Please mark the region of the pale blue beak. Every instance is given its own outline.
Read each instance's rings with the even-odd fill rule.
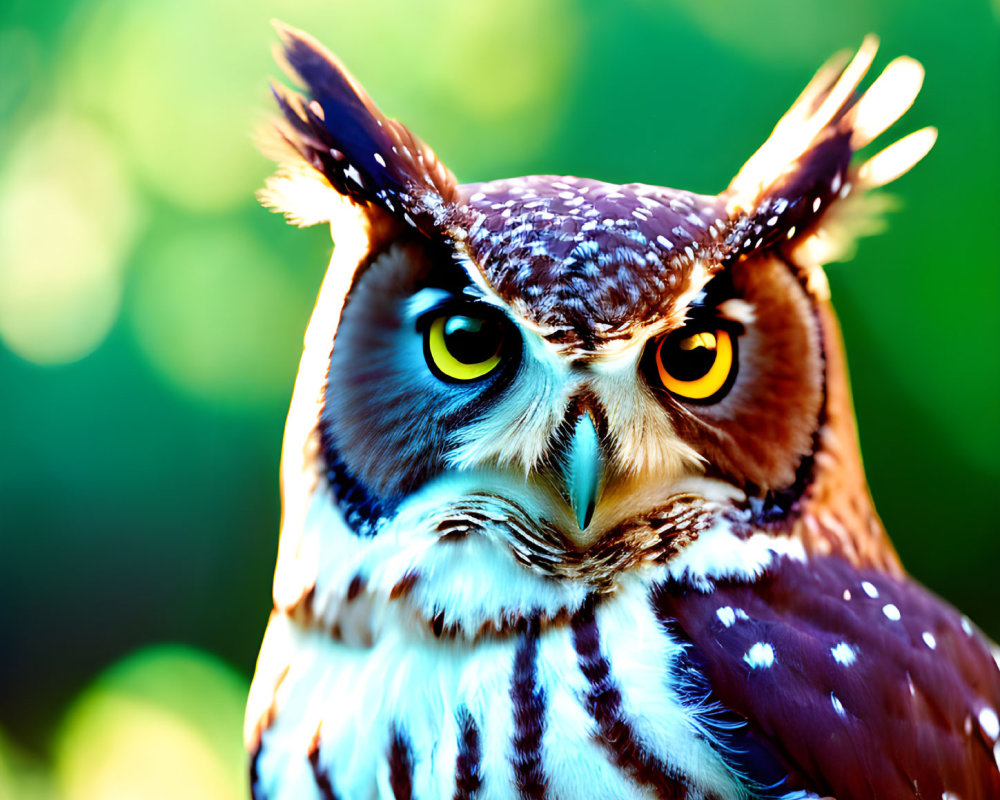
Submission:
[[[565,486],[575,518],[582,532],[590,523],[598,500],[605,467],[603,453],[593,418],[589,412],[585,412],[577,418],[567,453],[563,475]]]

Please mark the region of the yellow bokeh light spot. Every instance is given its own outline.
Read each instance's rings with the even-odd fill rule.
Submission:
[[[214,799],[239,796],[235,791],[227,791],[227,779],[223,768],[207,750],[199,734],[167,711],[127,697],[110,695],[92,699],[94,706],[83,709],[85,717],[75,738],[75,745],[63,761],[65,800],[109,800],[138,798],[172,800],[179,797]]]
[[[0,178],[0,340],[20,356],[36,363],[67,363],[87,355],[102,341],[117,316],[122,288],[122,270],[137,227],[137,204],[111,144],[87,119],[57,112],[28,128],[12,149]]]
[[[140,3],[114,0],[89,3],[87,19],[67,50],[62,70],[76,103],[102,117],[120,141],[125,155],[144,185],[174,205],[199,212],[228,210],[247,203],[266,169],[266,162],[255,151],[250,134],[255,120],[271,109],[264,79],[271,69],[267,51],[270,35],[266,21],[272,13],[255,14],[238,2],[203,3],[196,0],[148,0]]]
[[[177,800],[242,800],[249,795],[246,784],[246,756],[240,744],[241,716],[247,687],[241,679],[209,655],[187,648],[164,646],[143,651],[113,667],[81,695],[68,714],[58,736],[55,769],[63,800]]]
[[[305,327],[311,294],[297,294],[290,270],[244,232],[228,225],[183,233],[157,247],[137,268],[127,312],[138,342],[155,368],[174,385],[203,399],[229,406],[251,407],[287,400],[301,346],[301,331]]]

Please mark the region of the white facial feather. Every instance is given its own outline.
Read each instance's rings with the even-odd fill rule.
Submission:
[[[456,470],[466,470],[489,465],[511,466],[527,473],[537,468],[550,447],[552,436],[563,420],[569,399],[577,383],[565,359],[557,355],[547,343],[532,331],[523,331],[522,336],[522,359],[514,382],[501,398],[493,404],[488,414],[455,431],[452,438],[456,446],[448,455],[449,462]]]
[[[640,375],[638,364],[645,342],[635,342],[628,354],[628,358],[622,357],[615,361],[616,369],[606,369],[595,372],[591,384],[607,415],[608,433],[607,439],[613,444],[616,458],[615,467],[625,475],[641,477],[647,481],[661,479],[669,483],[683,476],[700,472],[702,468],[702,457],[677,435],[663,406],[655,397]]]
[[[305,587],[314,582],[318,565],[307,545],[299,538],[311,528],[304,523],[322,467],[322,457],[317,426],[323,407],[330,352],[350,284],[358,267],[367,256],[371,243],[367,218],[357,206],[341,197],[339,227],[332,228],[337,242],[304,338],[304,347],[283,436],[281,473],[283,518],[274,583],[274,599],[277,607],[289,606],[296,602]]]

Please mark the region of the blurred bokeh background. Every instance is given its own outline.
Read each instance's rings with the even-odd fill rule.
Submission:
[[[3,0],[0,14],[0,797],[81,800],[120,798],[237,798],[246,791],[240,736],[242,706],[268,610],[279,515],[277,468],[282,429],[304,328],[332,245],[326,231],[292,229],[257,206],[252,195],[270,169],[251,144],[251,130],[270,113],[271,16],[305,28],[336,50],[387,112],[408,122],[464,181],[535,172],[576,173],[617,182],[638,180],[713,192],[723,187],[824,59],[873,31],[882,35],[881,65],[903,52],[924,62],[928,79],[913,111],[882,140],[932,123],[941,140],[925,162],[890,188],[900,201],[886,234],[863,241],[856,259],[828,270],[850,356],[864,454],[877,504],[911,572],[967,611],[991,635],[1000,637],[998,491],[1000,487],[1000,257],[997,250],[1000,170],[1000,5],[985,0],[846,0],[838,3],[720,0],[357,2],[290,0]]]

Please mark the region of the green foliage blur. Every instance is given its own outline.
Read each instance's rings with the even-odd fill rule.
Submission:
[[[643,181],[714,193],[724,187],[826,57],[874,32],[883,38],[877,69],[899,54],[915,56],[927,69],[926,87],[912,110],[880,143],[926,125],[938,126],[941,139],[927,159],[889,189],[899,200],[886,234],[862,241],[855,260],[828,269],[851,363],[861,438],[873,494],[904,561],[917,577],[962,608],[995,638],[999,636],[997,491],[1000,486],[1000,259],[997,248],[1000,174],[1000,6],[996,0],[845,0],[839,3],[721,0],[460,0],[344,2],[340,0],[5,0],[0,6],[0,692],[0,798],[242,797],[241,708],[268,612],[279,517],[277,469],[282,430],[304,329],[332,246],[326,231],[293,229],[257,206],[253,194],[271,167],[253,148],[252,132],[272,110],[266,80],[280,76],[270,57],[272,16],[308,30],[338,52],[386,112],[407,122],[464,181],[536,172],[579,174],[616,182]],[[153,762],[190,765],[184,773],[158,771]]]

